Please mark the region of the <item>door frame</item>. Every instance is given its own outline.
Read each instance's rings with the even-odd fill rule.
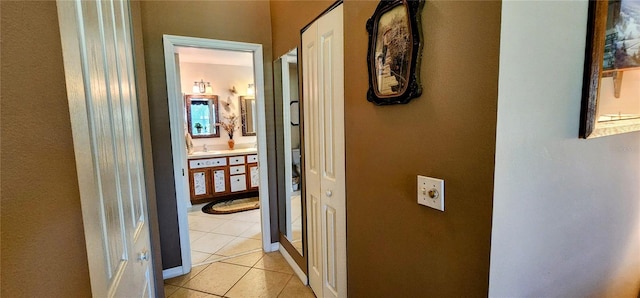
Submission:
[[[175,183],[182,266],[163,270],[164,279],[189,273],[191,269],[191,247],[189,239],[188,220],[188,210],[191,206],[190,199],[187,163],[187,155],[185,149],[185,138],[183,124],[183,106],[182,95],[178,86],[176,73],[177,69],[174,55],[177,47],[190,47],[248,52],[253,53],[253,66],[255,86],[264,86],[263,46],[259,44],[170,35],[164,34],[163,39],[166,76],[171,133],[171,138]],[[260,182],[259,194],[261,217],[262,245],[263,251],[270,252],[278,249],[278,243],[271,244],[268,181],[268,170],[259,170]],[[266,122],[264,88],[256,88],[255,96],[257,105],[257,129],[258,161],[261,168],[268,169],[266,133]]]

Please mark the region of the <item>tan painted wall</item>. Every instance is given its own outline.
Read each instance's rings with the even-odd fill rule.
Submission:
[[[145,53],[148,89],[156,189],[162,251],[163,269],[171,268],[181,265],[178,229],[169,122],[162,36],[164,34],[256,43],[263,45],[265,93],[267,119],[273,119],[273,111],[271,31],[269,1],[146,1],[140,3]],[[275,157],[274,147],[275,141],[273,123],[267,123],[267,137],[268,157],[271,163]],[[270,182],[271,209],[276,215],[275,194],[275,186]],[[276,216],[273,216],[272,231],[273,240],[277,240],[277,227]],[[269,177],[275,177],[275,167],[269,167]]]
[[[273,60],[275,60],[288,52],[292,49],[300,46],[301,40],[300,30],[311,22],[325,10],[331,6],[336,1],[305,1],[286,0],[282,1],[270,1],[272,34],[273,50]]]
[[[347,230],[349,294],[355,297],[372,296],[436,297],[487,296],[488,286],[494,163],[501,2],[479,1],[427,1],[422,14],[424,46],[421,68],[423,95],[406,105],[378,107],[366,101],[367,81],[366,55],[368,39],[364,25],[375,9],[377,1],[345,1],[345,89],[347,188]],[[416,178],[418,174],[445,179],[445,213],[417,205]]]
[[[1,1],[1,34],[2,38],[1,61],[1,179],[2,187],[1,210],[1,262],[2,266],[1,297],[89,297],[91,293],[81,210],[64,76],[61,45],[55,1]]]
[[[406,105],[378,107],[366,101],[368,87],[366,58],[368,38],[365,27],[366,21],[373,14],[378,1],[346,1],[345,5],[345,88],[347,188],[347,236],[348,292],[352,297],[407,297],[486,296],[488,289],[497,94],[497,87],[501,4],[497,2],[428,1],[423,12],[424,49],[421,69],[424,94]],[[274,47],[279,55],[294,45],[299,35],[293,32],[313,19],[300,8],[308,2],[276,1],[272,3]],[[419,206],[416,202],[416,178],[418,174],[445,178],[446,209],[444,213]],[[277,25],[281,20],[285,20],[293,26]]]

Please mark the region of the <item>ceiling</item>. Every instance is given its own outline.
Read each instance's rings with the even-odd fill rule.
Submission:
[[[224,50],[208,49],[189,47],[177,47],[176,50],[179,55],[180,62],[182,62],[225,65],[244,66],[253,66],[253,54],[250,52],[245,52]]]

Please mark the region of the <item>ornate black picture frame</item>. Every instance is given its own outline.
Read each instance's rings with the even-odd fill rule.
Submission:
[[[640,2],[636,0],[611,0],[601,1],[589,0],[589,7],[583,88],[579,137],[586,139],[636,131],[640,131],[640,110],[636,107],[640,106],[640,95],[637,91],[640,87],[637,79],[640,75],[640,38],[635,30],[637,25],[635,21],[640,17]]]
[[[422,53],[422,45],[421,14],[424,4],[424,0],[382,0],[378,5],[372,17],[367,21],[366,28],[369,35],[369,41],[367,59],[369,78],[369,89],[366,98],[377,105],[406,104],[413,98],[419,97],[422,92],[419,72]]]

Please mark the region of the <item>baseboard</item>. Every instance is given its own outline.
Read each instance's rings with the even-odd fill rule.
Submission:
[[[163,278],[164,280],[175,277],[179,276],[184,275],[183,268],[182,266],[178,266],[180,267],[176,267],[163,270]]]
[[[279,250],[282,255],[304,285],[308,285],[308,279],[304,272],[300,269],[298,265],[289,254],[284,247],[280,246]]]
[[[271,243],[268,249],[270,249],[266,252],[271,252],[278,251],[280,247],[280,246],[279,242],[274,242],[276,243]]]

